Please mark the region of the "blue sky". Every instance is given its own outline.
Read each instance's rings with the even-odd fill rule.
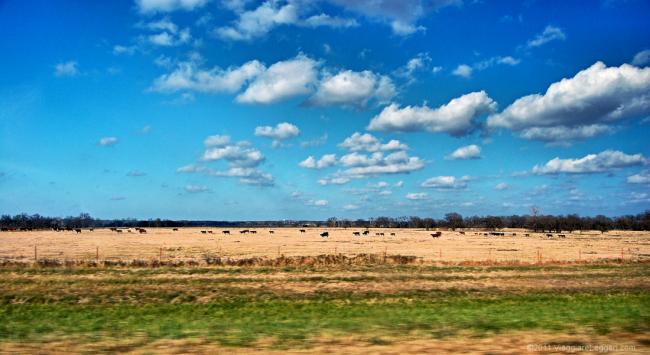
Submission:
[[[466,215],[527,214],[532,204],[548,214],[619,215],[640,212],[650,207],[650,40],[649,1],[530,1],[308,0],[259,2],[243,0],[0,1],[0,213],[78,214],[83,211],[102,218],[157,218],[235,220],[391,216],[442,216],[451,210]]]

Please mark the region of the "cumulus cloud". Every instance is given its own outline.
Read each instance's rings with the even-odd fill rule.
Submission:
[[[431,108],[425,105],[421,106],[408,106],[401,108],[396,104],[392,104],[384,108],[381,113],[373,118],[368,126],[368,130],[381,131],[395,131],[404,132],[425,130],[434,133],[447,133],[453,136],[465,136],[476,130],[480,125],[477,121],[479,117],[485,114],[495,112],[497,104],[483,91],[466,94],[436,108]]]
[[[628,183],[637,184],[650,184],[650,170],[646,170],[636,174],[634,174],[627,177],[627,181]]]
[[[628,155],[620,151],[606,150],[597,154],[590,154],[582,158],[576,159],[561,159],[557,157],[549,161],[543,165],[535,165],[531,171],[535,174],[551,174],[566,173],[571,174],[590,173],[607,172],[622,168],[647,164],[647,159],[641,154]]]
[[[206,186],[200,185],[195,185],[189,184],[184,187],[185,191],[189,193],[198,193],[207,192],[211,190]]]
[[[603,62],[597,62],[590,67],[577,73],[574,77],[551,84],[545,93],[529,95],[518,99],[502,112],[489,116],[487,122],[489,128],[507,128],[520,133],[523,138],[551,141],[560,141],[564,139],[582,139],[612,131],[607,125],[629,118],[650,113],[650,68],[639,68],[626,64],[616,67],[607,67]]]
[[[231,9],[237,12],[238,18],[230,25],[217,28],[215,31],[216,36],[224,40],[239,41],[247,41],[264,36],[276,27],[284,25],[291,25],[307,27],[328,27],[339,28],[354,27],[358,26],[357,20],[332,16],[324,13],[315,14],[305,18],[301,14],[306,8],[301,7],[299,2],[289,2],[283,3],[279,1],[266,1],[256,8],[251,10],[244,10],[243,6],[239,6]]]
[[[452,73],[454,75],[466,78],[470,78],[475,71],[480,71],[485,70],[496,65],[505,65],[514,66],[520,64],[520,59],[517,59],[511,56],[496,56],[485,60],[477,62],[471,65],[463,64],[458,65]]]
[[[324,154],[321,158],[317,160],[311,155],[307,158],[298,164],[300,167],[314,169],[323,169],[335,165],[337,161],[335,154]]]
[[[282,141],[290,139],[296,137],[301,133],[298,127],[290,123],[286,122],[278,123],[275,127],[269,126],[260,126],[256,127],[255,132],[256,136],[264,137],[273,139],[273,146],[275,147],[280,145]]]
[[[311,199],[313,200],[307,200],[305,201],[305,205],[319,207],[323,207],[328,205],[329,203],[329,201],[324,199],[315,199],[317,200]]]
[[[189,61],[178,63],[176,69],[170,73],[162,75],[155,80],[150,90],[161,92],[174,92],[184,90],[188,90],[212,93],[221,93],[219,92],[233,93],[239,91],[243,85],[259,75],[265,70],[265,66],[257,60],[252,60],[238,67],[230,67],[226,69],[222,69],[218,67],[208,70],[199,68],[197,61]]]
[[[452,72],[452,74],[462,77],[467,78],[471,77],[473,71],[472,67],[466,64],[459,64]]]
[[[328,0],[329,2],[342,7],[346,10],[360,14],[372,20],[379,21],[389,25],[392,30],[393,34],[400,36],[406,36],[414,33],[418,31],[424,31],[425,27],[417,25],[417,21],[431,11],[437,11],[445,7],[452,6],[460,6],[463,0],[435,0],[431,1],[415,0],[390,1],[384,0]]]
[[[548,25],[542,33],[537,34],[535,38],[528,41],[527,43],[527,47],[532,48],[541,46],[549,42],[556,40],[565,40],[567,35],[563,32],[561,28],[550,25]]]
[[[270,186],[274,184],[273,175],[261,171],[257,168],[266,160],[263,154],[246,141],[233,142],[229,136],[223,135],[213,135],[207,137],[204,141],[205,149],[201,158],[201,162],[205,164],[221,161],[225,161],[229,169],[223,170],[217,170],[204,166],[199,166],[192,164],[180,167],[176,171],[179,173],[203,173],[209,176],[220,177],[234,177],[239,178],[240,183],[249,185]]]
[[[464,176],[460,178],[456,178],[455,176],[436,176],[438,177],[433,177],[426,180],[421,184],[422,187],[433,188],[441,190],[462,189],[466,187],[469,180],[469,176]]]
[[[644,66],[650,64],[650,49],[646,49],[637,53],[634,57],[631,63],[631,64],[639,67]]]
[[[209,0],[136,0],[135,2],[138,9],[141,13],[148,14],[160,12],[169,12],[173,11],[180,10],[190,11],[204,6]]]
[[[423,200],[428,198],[428,194],[426,193],[407,193],[405,197],[410,200]]]
[[[355,152],[361,151],[374,152],[380,151],[403,150],[409,149],[407,145],[402,143],[398,140],[391,140],[387,143],[383,144],[379,139],[368,133],[362,134],[357,131],[337,146]]]
[[[507,183],[503,182],[502,183],[498,183],[495,187],[495,189],[500,191],[508,189],[510,187]]]
[[[410,156],[407,154],[408,146],[396,140],[392,140],[387,143],[383,143],[375,137],[369,134],[363,134],[356,132],[353,135],[347,138],[338,147],[350,151],[340,157],[337,163],[343,167],[344,169],[319,180],[320,185],[339,184],[344,184],[348,182],[352,179],[358,179],[376,175],[407,173],[424,168],[424,161],[418,157]],[[315,159],[307,159],[303,164],[312,166],[316,163]]]
[[[405,65],[397,69],[394,73],[395,76],[400,77],[406,79],[408,83],[412,83],[416,80],[415,75],[416,72],[426,70],[430,65],[432,60],[428,53],[419,53],[414,57],[407,61]],[[441,68],[439,67],[435,67],[431,69],[433,73],[441,70]]]
[[[70,77],[75,76],[79,74],[78,63],[75,61],[69,61],[67,62],[59,63],[55,65],[54,70],[55,68],[54,75],[60,77]]]
[[[478,145],[472,144],[473,145],[464,146],[457,149],[445,158],[448,160],[461,160],[480,159],[480,154],[481,150]]]
[[[112,146],[118,143],[118,138],[116,137],[103,137],[99,139],[98,144],[102,146]]]
[[[340,105],[347,106],[364,107],[371,100],[375,100],[379,103],[384,103],[393,98],[396,94],[396,89],[390,78],[378,75],[370,71],[355,72],[350,70],[346,70],[334,75],[326,73],[319,83],[315,94],[307,100],[307,104],[311,105],[320,106]]]
[[[292,59],[275,63],[258,75],[250,84],[245,91],[237,96],[236,101],[243,103],[252,103],[265,104],[275,102],[292,96],[309,94],[317,80],[317,68],[321,63],[301,54]]]

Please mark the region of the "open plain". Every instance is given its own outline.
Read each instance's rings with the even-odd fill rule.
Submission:
[[[368,229],[368,235],[361,234],[366,229],[358,228],[228,228],[180,228],[177,232],[170,228],[147,228],[144,235],[133,229],[123,229],[120,234],[109,229],[84,230],[79,234],[73,231],[36,231],[0,233],[0,259],[33,263],[35,246],[38,258],[83,260],[88,259],[115,260],[153,259],[202,261],[206,255],[234,258],[314,256],[324,254],[338,254],[350,256],[361,254],[381,254],[415,256],[419,261],[456,263],[465,262],[509,262],[536,263],[540,261],[569,262],[608,259],[645,260],[650,259],[650,232],[612,231],[604,233],[593,231],[570,233],[564,232],[562,238],[556,233],[535,233],[522,230],[503,230],[504,236],[486,236],[487,232],[475,230],[453,231],[442,231],[440,238],[434,238],[430,235],[436,232],[419,229]],[[238,232],[247,229],[257,232],[242,234]],[[320,232],[329,232],[329,237],[321,237]],[[353,232],[359,232],[361,236],[354,236]],[[226,229],[230,235],[223,234]]]
[[[0,353],[66,353],[70,352],[139,353],[240,353],[263,352],[397,353],[648,353],[650,342],[650,236],[640,232],[588,232],[549,237],[545,234],[506,229],[504,236],[486,236],[480,231],[442,231],[440,238],[432,238],[433,231],[419,230],[371,229],[367,236],[354,236],[356,229],[306,228],[304,233],[290,228],[254,228],[255,234],[241,234],[233,228],[227,236],[219,228],[148,228],[145,233],[101,229],[79,233],[46,231],[0,233]],[[326,229],[330,237],[319,236]]]

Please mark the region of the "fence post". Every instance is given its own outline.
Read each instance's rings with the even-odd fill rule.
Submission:
[[[37,246],[35,244],[34,246],[34,263],[37,264],[38,262]]]
[[[96,250],[96,263],[99,264],[99,248],[97,245]]]

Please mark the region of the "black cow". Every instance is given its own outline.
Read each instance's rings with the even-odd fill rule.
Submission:
[[[225,230],[221,232],[225,235],[227,235],[225,234],[230,235],[230,231],[229,230]]]
[[[178,231],[178,228],[173,228],[173,231]]]
[[[81,233],[81,229],[77,229],[79,228],[75,229],[75,231],[78,235],[79,234]]]
[[[242,230],[238,231],[241,233],[239,234],[245,234],[249,233],[249,230],[245,229],[247,230]]]
[[[392,236],[396,236],[396,233],[393,232],[389,234]]]
[[[329,233],[328,232],[324,232],[319,235],[322,237],[329,237]]]
[[[353,232],[353,235],[356,236],[360,236],[360,232]]]
[[[141,228],[139,230],[140,235],[141,234],[146,234],[147,232],[145,229]]]
[[[438,231],[438,232],[433,233],[430,235],[434,238],[439,238],[442,234],[442,233]]]
[[[304,233],[307,231],[304,229],[300,229],[300,233]]]
[[[367,231],[362,232],[363,235],[368,235],[369,233],[369,231],[365,230]]]
[[[206,234],[208,232],[204,230],[199,231],[203,234]]]
[[[258,232],[254,230],[251,230],[250,232],[251,234],[255,234]]]
[[[271,230],[270,229],[269,234],[274,234],[274,232],[275,231]]]

